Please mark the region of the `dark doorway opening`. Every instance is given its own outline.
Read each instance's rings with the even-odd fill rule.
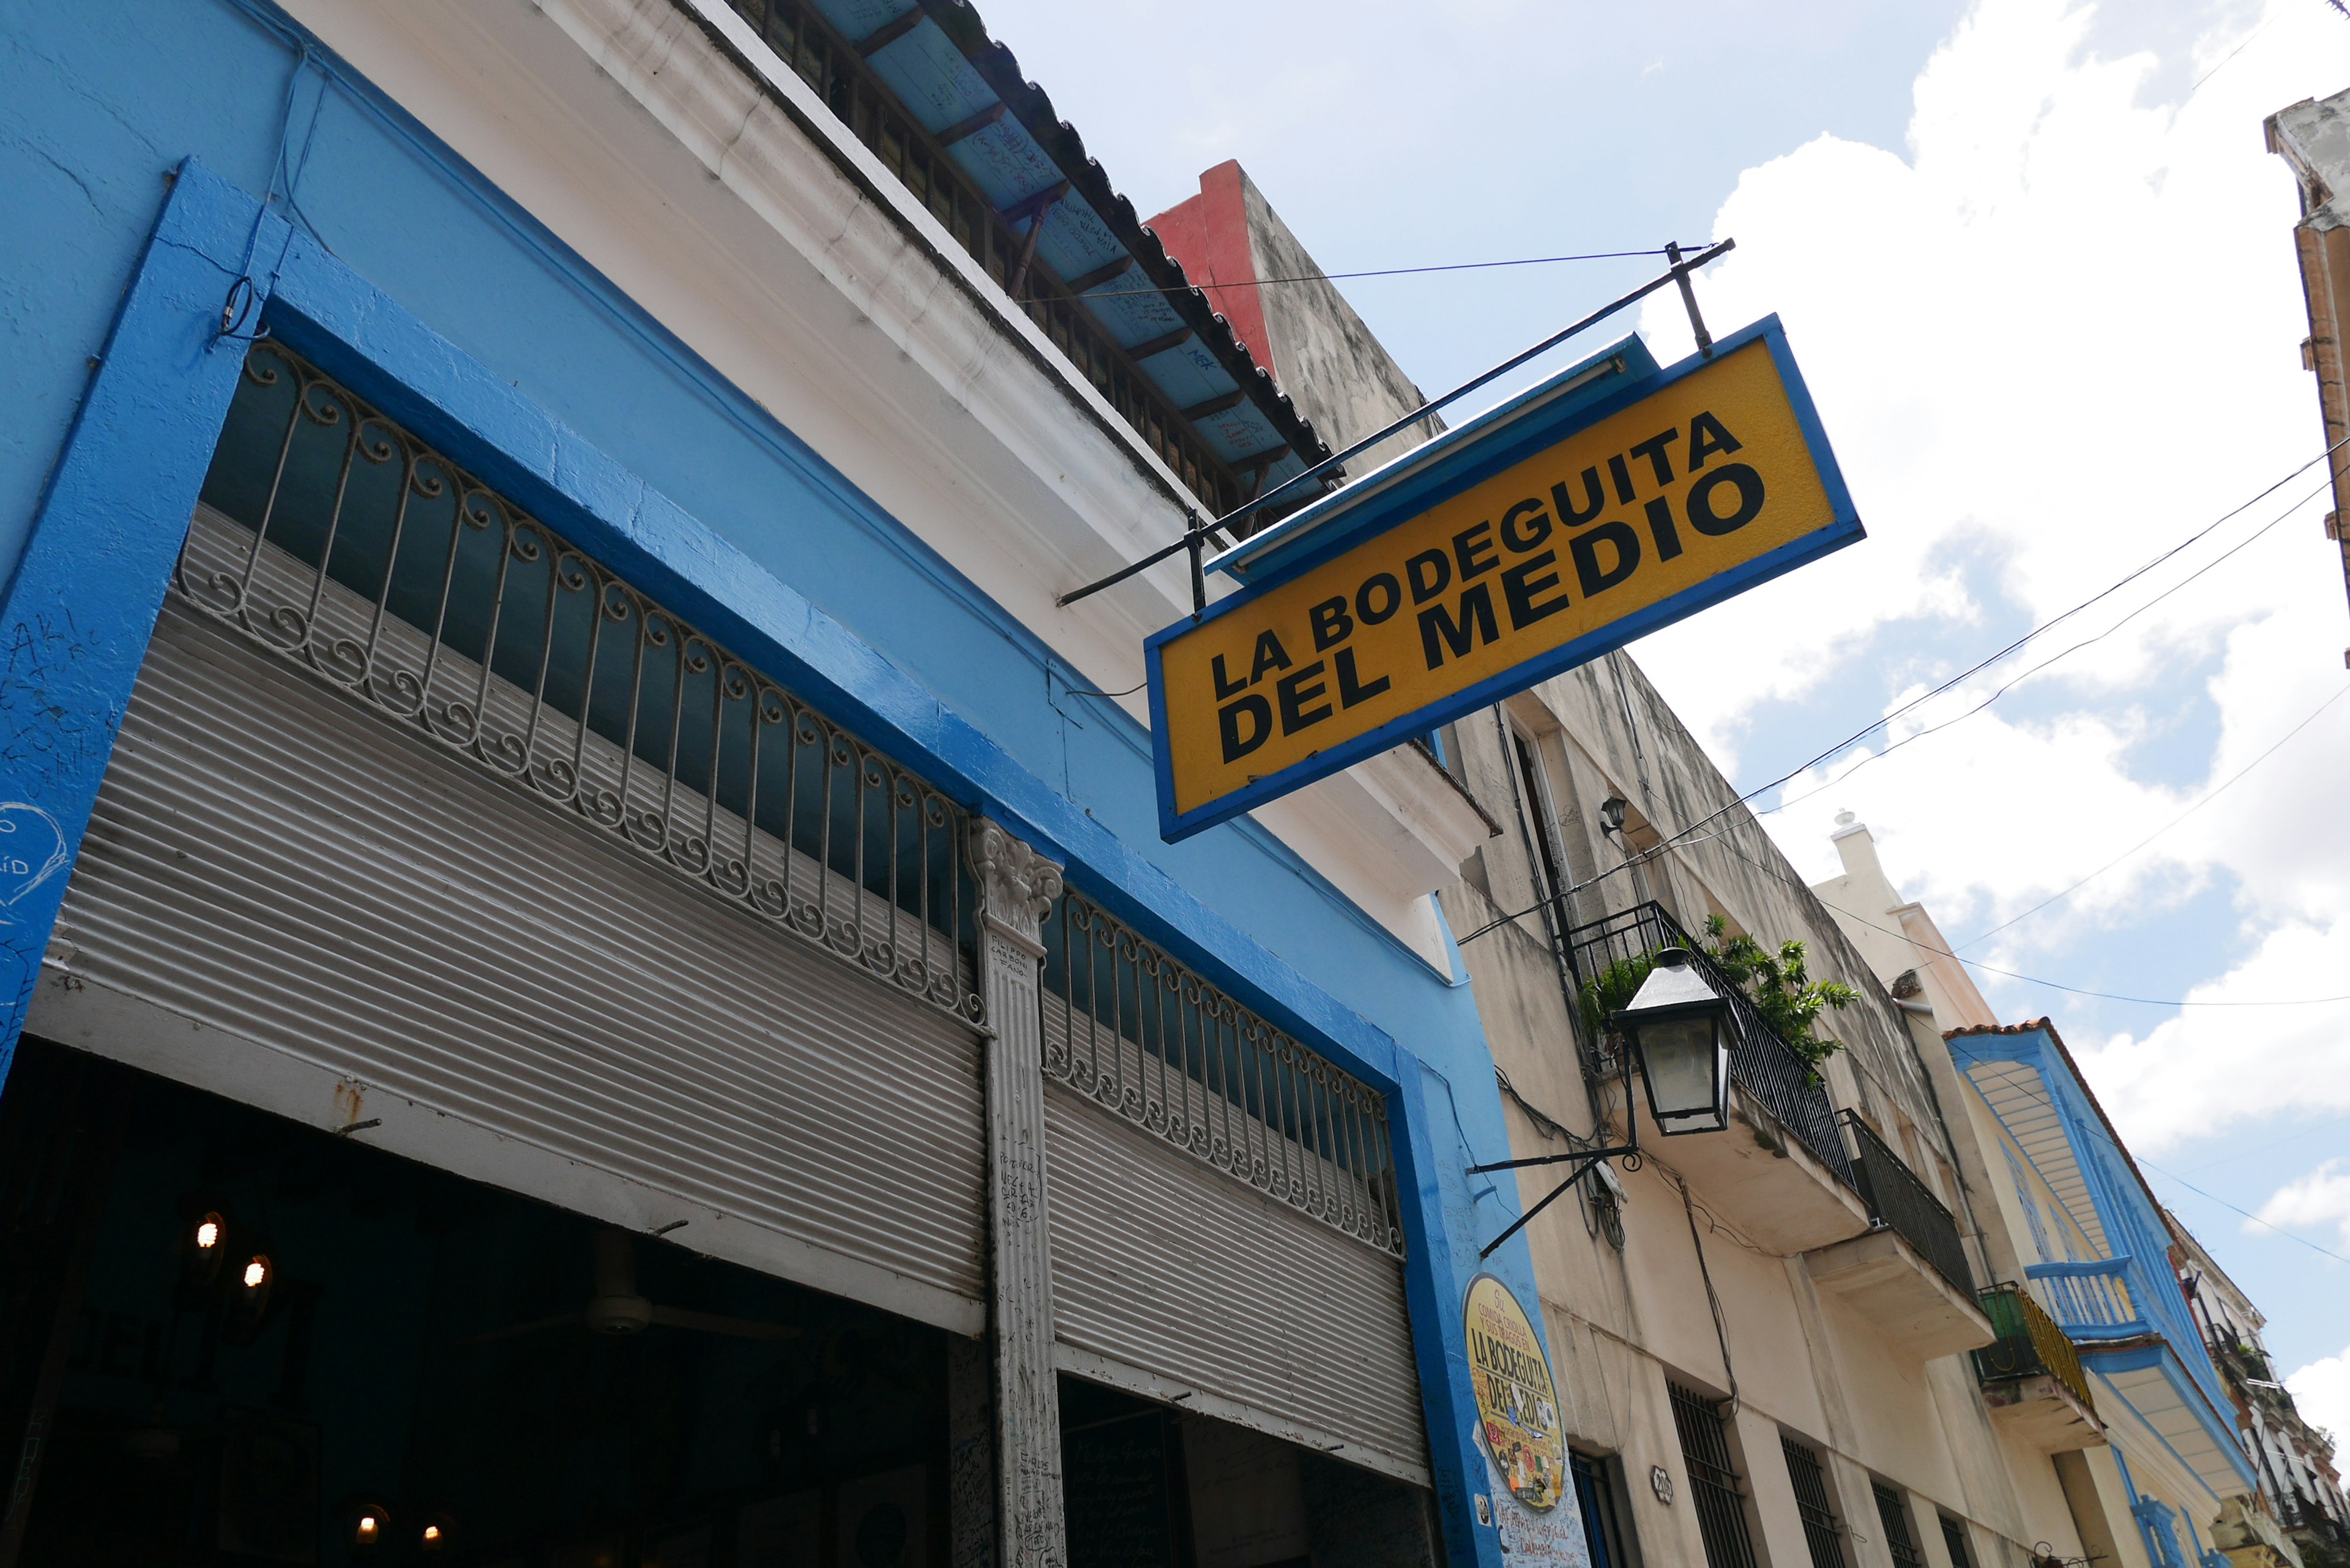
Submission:
[[[946,1561],[949,1334],[692,1252],[690,1230],[666,1240],[623,1235],[581,1217],[438,1170],[71,1051],[26,1040],[0,1100],[0,1460],[19,1487],[0,1548],[4,1568],[92,1568],[281,1563],[471,1568],[934,1568]]]
[[[1064,1376],[1060,1387],[1069,1568],[1434,1568],[1430,1494],[1419,1488],[1251,1428],[1141,1399],[1107,1387]]]

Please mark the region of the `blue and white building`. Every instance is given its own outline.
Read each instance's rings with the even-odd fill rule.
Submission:
[[[2111,1517],[2129,1520],[2152,1568],[2226,1562],[2210,1535],[2230,1500],[2250,1500],[2259,1481],[2233,1420],[2234,1410],[2179,1285],[2166,1217],[2048,1019],[2018,1025],[1962,1028],[1948,1036],[1953,1064],[1971,1090],[1968,1104],[2008,1181],[1992,1185],[2030,1303],[2017,1310],[2046,1314],[2069,1344],[2095,1421],[2075,1428],[2085,1438],[2101,1426],[2102,1443],[2062,1451],[2059,1470],[2069,1494],[2094,1490],[2112,1501]],[[2017,1412],[2063,1399],[2066,1373],[2053,1366],[2017,1403]]]
[[[1535,1299],[1523,1242],[1478,1260],[1514,1199],[1460,1172],[1509,1147],[1476,1010],[1434,900],[1489,825],[1424,753],[1409,748],[1171,848],[1159,841],[1139,686],[1141,639],[1191,608],[1180,562],[1065,608],[1057,597],[1294,473],[1327,451],[965,5],[929,0],[30,0],[1,29],[0,421],[5,994],[0,1438],[14,1468],[0,1564],[170,1560],[612,1565],[1201,1562],[1270,1529],[1295,1561],[1502,1563],[1461,1314],[1480,1271]]]

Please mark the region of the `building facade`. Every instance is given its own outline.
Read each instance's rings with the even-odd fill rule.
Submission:
[[[1872,835],[1846,813],[1834,840],[1845,869],[1817,890],[1897,995],[1909,994],[1919,1042],[1958,1130],[1963,1178],[1973,1189],[1991,1287],[1983,1295],[2001,1338],[1975,1354],[1976,1368],[2036,1537],[2062,1557],[2106,1558],[2161,1568],[2230,1561],[2245,1567],[2295,1561],[2212,1352],[2174,1270],[2175,1222],[2156,1199],[2049,1021],[1999,1025],[1928,911],[1901,896],[1879,862]]]
[[[177,0],[19,7],[5,35],[8,379],[0,551],[6,563],[7,1076],[0,1087],[0,1442],[12,1466],[0,1563],[441,1561],[570,1568],[736,1564],[1487,1563],[1528,1520],[1493,1478],[1556,1493],[1570,1478],[1492,1443],[1466,1303],[1539,1301],[1526,1242],[1480,1256],[1515,1198],[1465,1173],[1509,1138],[1475,1002],[1432,898],[1490,827],[1454,775],[1410,747],[1177,847],[1159,842],[1139,683],[1141,639],[1191,606],[1180,563],[1066,608],[1056,597],[1302,472],[1329,449],[964,5],[911,0]]]
[[[2269,117],[2264,128],[2268,149],[2284,159],[2295,176],[2302,212],[2293,233],[2311,332],[2302,345],[2303,366],[2315,377],[2321,421],[2333,482],[2333,504],[2324,520],[2324,535],[2340,551],[2346,587],[2350,582],[2350,387],[2345,381],[2345,331],[2350,329],[2350,233],[2345,233],[2342,199],[2350,193],[2350,90],[2322,100],[2305,100]]]
[[[2179,1278],[2194,1318],[2234,1407],[2237,1426],[2260,1480],[2261,1493],[2308,1568],[2326,1568],[2350,1561],[2350,1506],[2345,1505],[2331,1438],[2302,1417],[2292,1394],[2278,1379],[2262,1336],[2264,1316],[2173,1213],[2167,1212]]]
[[[1999,1344],[1995,1272],[1976,1210],[1987,1200],[1967,1169],[1971,1127],[1947,1120],[1955,1079],[1918,986],[1883,984],[1867,948],[1800,878],[1632,660],[1619,654],[1549,682],[1431,737],[1431,749],[1488,825],[1441,903],[1473,986],[1510,1116],[1508,1146],[1481,1156],[1484,1165],[1639,1144],[1638,1158],[1609,1158],[1557,1191],[1572,1162],[1485,1178],[1515,1184],[1528,1234],[1592,1563],[1962,1568],[2084,1555],[2046,1453],[2016,1446],[1970,1354]],[[1691,947],[1721,992],[1747,995],[1732,971],[1744,937],[1775,958],[1784,941],[1803,942],[1806,979],[1851,990],[1816,1025],[1842,1047],[1813,1061],[1750,1006],[1736,1009],[1729,1131],[1661,1137],[1608,1016],[1658,950]],[[1411,412],[1417,389],[1326,281],[1258,288],[1219,283],[1219,306],[1334,444],[1349,442]],[[1203,174],[1200,194],[1152,223],[1193,276],[1310,278],[1314,265],[1245,172],[1230,163]]]

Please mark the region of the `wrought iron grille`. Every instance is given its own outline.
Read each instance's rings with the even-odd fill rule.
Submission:
[[[1850,1141],[1856,1186],[1875,1221],[1892,1229],[1961,1294],[1971,1295],[1976,1292],[1955,1219],[1910,1169],[1856,1113],[1848,1109],[1837,1114]]]
[[[1659,904],[1650,900],[1606,918],[1572,928],[1566,934],[1567,951],[1579,992],[1588,998],[1612,965],[1639,963],[1669,946],[1690,950],[1693,963],[1731,1003],[1735,1038],[1731,1059],[1731,1079],[1840,1180],[1854,1184],[1850,1159],[1835,1127],[1835,1111],[1816,1072],[1772,1030],[1744,992],[1712,963],[1701,948]],[[1600,1075],[1618,1069],[1602,1054],[1606,1047],[1596,1029],[1586,1028],[1586,1072]]]
[[[1085,898],[1070,892],[1056,902],[1044,925],[1043,1054],[1045,1074],[1222,1170],[1392,1256],[1404,1250],[1385,1097],[1263,1020]]]
[[[1896,1568],[1924,1568],[1923,1555],[1911,1534],[1906,1508],[1898,1493],[1882,1483],[1872,1482],[1872,1492],[1889,1552]]]
[[[1978,1298],[1999,1337],[1991,1345],[1971,1352],[1980,1381],[1986,1383],[2044,1375],[2055,1377],[2093,1415],[2095,1407],[2085,1373],[2072,1341],[2030,1293],[2013,1283],[2003,1283],[1981,1293]]]
[[[252,346],[174,579],[187,603],[453,754],[686,877],[724,900],[962,1018],[977,1021],[983,1003],[973,980],[974,890],[961,855],[966,814],[945,795],[754,670],[280,344]]]
[[[1849,1568],[1845,1552],[1841,1528],[1828,1497],[1824,1465],[1815,1449],[1783,1433],[1782,1445],[1813,1568]]]
[[[1722,1414],[1713,1400],[1675,1383],[1669,1382],[1669,1394],[1708,1568],[1758,1568],[1744,1507],[1742,1483],[1729,1449]]]
[[[1964,1525],[1959,1521],[1946,1514],[1938,1515],[1951,1568],[1973,1568],[1972,1555],[1969,1548],[1967,1532]]]

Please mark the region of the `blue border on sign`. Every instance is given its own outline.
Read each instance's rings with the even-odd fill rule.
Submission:
[[[1341,530],[1327,547],[1310,550],[1209,607],[1197,622],[1188,618],[1153,634],[1144,643],[1161,836],[1173,843],[1422,734],[1866,537],[1866,534],[1775,313],[1717,341],[1712,357],[1695,354],[1652,376],[1631,381],[1596,401],[1568,403],[1555,419],[1535,417],[1496,431],[1493,443],[1465,447],[1452,461],[1409,478],[1376,501],[1380,521]],[[1828,501],[1830,520],[1825,526],[1575,639],[1276,772],[1188,813],[1176,810],[1161,654],[1163,645],[1223,615],[1234,613],[1345,551],[1353,549],[1581,429],[1589,427],[1708,367],[1713,360],[1758,341],[1769,349]]]
[[[1593,418],[1593,409],[1626,407],[1617,395],[1634,384],[1648,389],[1662,369],[1638,337],[1632,335],[1392,460],[1204,563],[1204,570],[1230,575],[1243,583],[1293,575],[1293,567],[1327,558],[1396,523],[1395,509],[1424,510],[1433,489],[1448,495],[1541,452]]]

